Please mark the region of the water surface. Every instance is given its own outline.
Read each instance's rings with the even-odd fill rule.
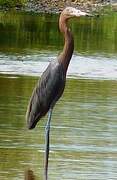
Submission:
[[[49,173],[50,179],[98,179],[117,179],[117,143],[116,139],[117,135],[117,120],[116,110],[117,92],[116,94],[117,85],[116,81],[108,81],[86,80],[68,79],[64,95],[57,104],[54,110],[52,119],[51,138],[51,148],[49,165]],[[0,160],[0,167],[1,171],[0,176],[1,179],[23,179],[24,175],[24,171],[28,168],[32,169],[38,179],[42,179],[43,175],[43,164],[44,142],[44,128],[47,117],[40,121],[37,128],[31,131],[28,131],[25,124],[25,112],[28,100],[37,78],[17,76],[10,77],[5,75],[0,77],[0,82],[1,86],[0,91],[0,97],[1,101],[0,106],[0,121],[1,126],[0,135],[1,139],[0,144],[0,151],[1,155]]]
[[[75,52],[69,67],[65,91],[62,97],[55,107],[52,118],[51,139],[51,147],[49,165],[49,179],[54,180],[58,180],[62,179],[67,180],[94,180],[117,179],[117,107],[116,109],[117,96],[117,14],[115,13],[100,18],[88,19],[82,18],[79,22],[75,21],[71,22],[71,26],[75,39]],[[43,118],[35,129],[31,131],[27,130],[25,119],[25,114],[28,101],[36,82],[38,78],[50,61],[56,58],[57,54],[61,51],[63,44],[63,40],[60,34],[56,22],[59,16],[43,15],[33,15],[21,13],[10,13],[0,13],[0,179],[7,180],[19,180],[23,179],[28,169],[32,170],[37,180],[43,180],[44,139],[44,131],[47,117]]]
[[[39,14],[39,15],[19,13],[10,13],[0,13],[0,32],[1,36],[0,41],[0,72],[6,74],[32,75],[39,76],[51,60],[55,59],[62,49],[63,45],[63,39],[58,29],[57,20],[58,22],[58,15],[49,15]],[[78,20],[73,20],[70,24],[74,35],[75,45],[75,51],[68,71],[68,75],[72,77],[84,78],[109,79],[117,79],[117,13],[111,13],[111,14],[103,16],[99,18],[82,18]]]

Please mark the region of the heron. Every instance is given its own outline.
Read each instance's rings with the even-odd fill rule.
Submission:
[[[66,79],[66,75],[69,64],[74,50],[74,39],[69,27],[68,26],[68,20],[73,17],[77,17],[89,15],[87,13],[73,7],[66,7],[61,13],[59,19],[59,29],[62,34],[63,34],[64,38],[64,45],[63,50],[60,54],[56,60],[51,61],[46,69],[43,73],[35,88],[34,89],[28,105],[26,116],[28,127],[29,129],[33,129],[36,125],[39,120],[48,113],[48,118],[45,130],[45,153],[44,172],[44,179],[47,180],[48,178],[48,165],[49,151],[50,127],[52,112],[55,105],[58,100],[62,95],[65,87]]]

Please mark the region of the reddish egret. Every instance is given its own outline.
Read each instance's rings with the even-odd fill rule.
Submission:
[[[78,17],[87,15],[87,13],[81,11],[75,8],[71,7],[66,7],[62,12],[59,19],[59,28],[61,33],[63,34],[65,43],[64,46],[62,53],[59,56],[56,61],[51,61],[47,68],[42,75],[40,80],[34,90],[31,97],[28,108],[27,113],[27,118],[28,128],[31,129],[35,128],[36,125],[39,120],[48,113],[48,119],[47,124],[45,129],[46,133],[45,140],[45,171],[44,175],[46,180],[48,179],[48,168],[49,148],[49,140],[50,124],[52,112],[53,108],[57,101],[61,96],[64,90],[66,79],[66,74],[70,60],[72,56],[74,48],[74,42],[72,34],[70,30],[67,25],[68,20],[73,17]]]

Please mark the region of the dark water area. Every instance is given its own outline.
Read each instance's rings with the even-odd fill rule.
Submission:
[[[36,51],[51,51],[55,52],[60,50],[63,46],[63,39],[59,32],[57,23],[58,19],[58,15],[38,14],[39,15],[33,14],[20,13],[10,12],[12,13],[5,12],[7,13],[0,12],[0,51],[4,53],[27,53]],[[107,56],[111,55],[117,55],[117,13],[111,13],[111,14],[99,17],[91,18],[84,18],[71,20],[71,27],[75,38],[75,48],[76,52],[83,54],[89,55],[94,54],[106,54]]]
[[[90,19],[82,18],[78,21],[74,19],[71,23],[71,28],[73,32],[75,41],[75,52],[69,67],[65,91],[62,97],[55,106],[52,118],[51,139],[51,147],[49,163],[49,179],[54,180],[58,180],[62,179],[67,180],[106,180],[117,179],[117,92],[117,14],[113,13],[102,17]],[[27,176],[35,177],[35,180],[43,179],[44,143],[45,123],[46,125],[47,116],[42,119],[34,130],[27,130],[25,119],[25,114],[29,98],[36,83],[40,75],[44,70],[50,61],[56,57],[63,47],[63,40],[58,30],[58,26],[56,22],[58,19],[58,15],[39,15],[9,12],[0,14],[0,180],[16,180],[26,179]]]

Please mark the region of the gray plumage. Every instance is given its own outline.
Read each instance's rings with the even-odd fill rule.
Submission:
[[[27,111],[26,117],[28,126],[29,129],[33,129],[36,125],[39,120],[42,117],[47,113],[49,109],[53,107],[57,100],[59,99],[63,92],[65,85],[65,73],[62,64],[57,61],[51,61],[47,68],[42,75],[40,80],[37,84],[32,94]]]

